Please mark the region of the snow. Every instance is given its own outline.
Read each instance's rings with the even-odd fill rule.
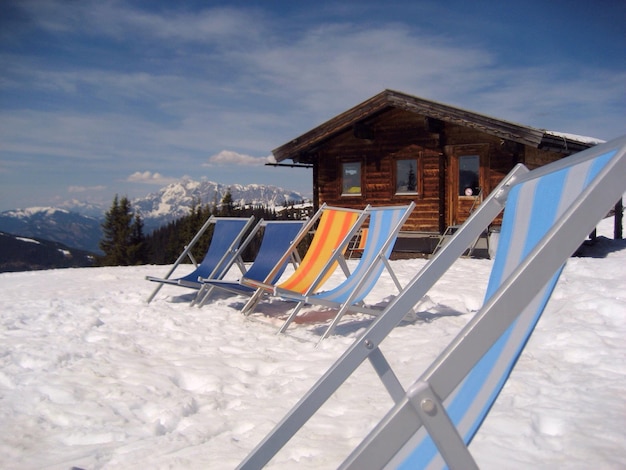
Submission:
[[[30,238],[20,237],[15,237],[16,240],[19,240],[24,242],[36,244],[40,244],[40,242],[36,240]]]
[[[144,280],[145,275],[165,275],[166,266],[141,266],[70,269],[0,274],[0,468],[94,469],[147,468],[231,469],[237,465],[354,340],[370,320],[355,318],[315,349],[319,324],[304,322],[293,327],[291,336],[277,336],[272,322],[287,308],[281,301],[263,303],[255,321],[239,314],[243,298],[220,295],[202,309],[189,307],[189,290],[166,285],[150,305],[144,302],[155,285]],[[545,312],[504,389],[470,448],[481,469],[626,468],[626,341],[626,243],[601,237],[594,248],[595,257],[570,258]],[[480,307],[492,261],[461,258],[417,306],[418,321],[397,327],[381,346],[405,387],[415,379]],[[335,468],[389,408],[392,402],[370,366],[365,363],[273,460],[267,468]],[[408,281],[426,261],[418,259],[391,262],[401,280]],[[381,301],[394,291],[392,281],[383,276],[372,297]],[[609,218],[599,227],[599,234],[611,237]]]
[[[24,218],[33,216],[41,214],[49,216],[53,215],[57,212],[65,213],[69,213],[67,210],[58,208],[50,207],[43,207],[38,206],[21,209],[17,209],[3,212],[5,213],[2,214],[18,218]]]
[[[547,134],[572,140],[592,145],[597,145],[606,142],[606,141],[593,137],[555,131],[546,131]]]

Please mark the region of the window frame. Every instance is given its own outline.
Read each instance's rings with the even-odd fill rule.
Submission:
[[[391,189],[392,193],[392,197],[409,197],[414,198],[423,194],[422,161],[422,157],[421,152],[416,156],[395,157],[392,161],[392,185]],[[403,161],[411,161],[415,162],[415,190],[413,191],[405,190],[407,191],[398,191],[399,177],[399,171],[398,164]]]
[[[364,197],[364,167],[362,159],[344,159],[340,161],[339,169],[340,173],[340,178],[339,191],[340,197]],[[345,181],[346,167],[349,165],[353,165],[357,166],[358,172],[358,182],[359,180],[358,192],[350,192],[348,187],[348,191],[346,188]],[[356,188],[356,186],[351,186],[352,188]]]
[[[423,168],[424,154],[423,150],[414,150],[409,153],[404,152],[401,154],[392,155],[390,166],[391,176],[391,181],[389,190],[391,200],[395,200],[402,201],[420,199],[424,197],[424,172]],[[398,183],[398,161],[402,160],[411,160],[416,161],[416,191],[414,192],[397,191]]]

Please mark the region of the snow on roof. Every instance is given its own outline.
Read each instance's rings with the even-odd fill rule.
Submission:
[[[584,136],[574,134],[555,131],[550,131],[546,130],[545,132],[546,134],[555,136],[570,140],[578,141],[579,142],[593,145],[597,145],[605,142],[605,141],[594,137]]]

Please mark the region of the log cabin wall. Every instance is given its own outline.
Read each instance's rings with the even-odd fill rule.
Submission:
[[[362,208],[369,204],[376,206],[400,205],[415,201],[416,207],[403,228],[407,238],[428,238],[443,233],[448,226],[461,224],[476,206],[518,162],[533,169],[594,145],[591,141],[509,122],[392,90],[386,90],[273,150],[277,163],[290,159],[297,165],[312,166],[314,204],[318,207],[323,203],[335,206]]]
[[[556,159],[564,157],[565,155],[530,147],[525,147],[525,151],[524,156],[523,163],[531,170],[552,162]]]
[[[336,206],[362,208],[369,204],[376,206],[406,204],[413,200],[417,205],[402,230],[408,232],[442,233],[450,222],[448,215],[451,211],[450,178],[446,171],[450,163],[451,153],[464,146],[480,146],[487,153],[480,173],[484,176],[483,194],[488,194],[518,162],[524,162],[526,157],[525,146],[475,129],[431,119],[423,115],[395,108],[390,108],[359,123],[359,128],[352,128],[330,139],[316,149],[314,164],[316,199],[318,205],[325,203]],[[416,158],[418,163],[417,194],[395,194],[394,166],[397,159]],[[342,162],[361,162],[361,193],[356,195],[342,194]],[[543,157],[558,159],[561,155],[540,151]],[[465,214],[460,214],[461,222],[469,215],[469,205]]]
[[[368,204],[376,206],[409,204],[410,200],[416,202],[416,208],[402,229],[406,231],[437,231],[440,206],[439,201],[440,183],[439,178],[442,154],[440,150],[438,137],[427,130],[424,117],[397,109],[393,109],[369,120],[362,125],[368,130],[367,138],[357,137],[354,129],[347,130],[329,141],[319,149],[316,161],[318,204],[325,203],[342,207],[361,208]],[[418,162],[418,195],[399,195],[395,193],[394,170],[395,160],[414,157]],[[342,162],[361,162],[361,193],[357,195],[342,195],[341,167]]]

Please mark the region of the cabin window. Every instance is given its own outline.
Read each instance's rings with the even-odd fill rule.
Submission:
[[[361,183],[361,162],[342,162],[342,196],[357,196],[362,194]]]
[[[395,194],[400,195],[413,195],[418,194],[418,187],[417,183],[418,179],[418,163],[417,159],[398,159],[395,163]]]
[[[458,166],[459,170],[459,196],[478,196],[480,193],[479,177],[480,167],[480,159],[479,155],[465,155],[459,157],[459,162]]]

